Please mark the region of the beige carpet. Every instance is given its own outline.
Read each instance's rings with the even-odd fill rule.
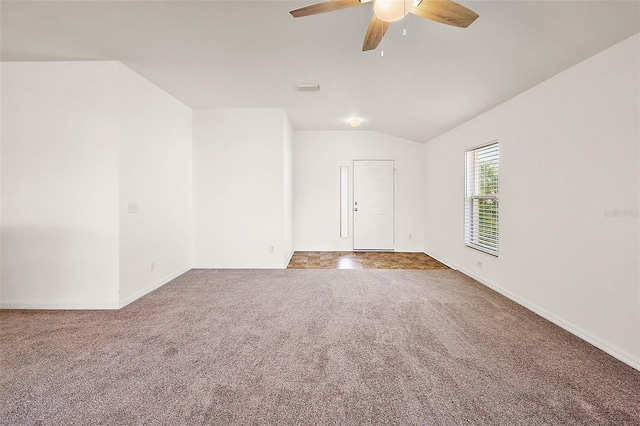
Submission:
[[[543,424],[640,425],[640,373],[455,271],[332,270],[228,271],[193,270],[120,311],[0,311],[0,424],[53,424],[57,425],[122,424],[403,424],[455,425],[466,424],[538,425]]]

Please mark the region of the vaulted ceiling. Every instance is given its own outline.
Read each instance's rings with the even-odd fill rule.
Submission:
[[[113,60],[122,62],[192,108],[285,108],[295,130],[347,130],[349,117],[362,118],[362,129],[373,130],[421,142],[425,142],[622,40],[640,31],[640,1],[458,1],[481,16],[467,29],[456,28],[409,15],[406,21],[407,37],[402,36],[403,21],[392,23],[384,39],[384,58],[378,50],[361,52],[363,37],[373,10],[371,4],[310,17],[293,18],[288,11],[315,1],[4,1],[0,5],[2,61]],[[294,92],[295,83],[319,83],[320,92]]]

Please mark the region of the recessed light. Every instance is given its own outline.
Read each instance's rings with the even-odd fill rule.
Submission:
[[[361,125],[361,120],[356,118],[354,118],[349,121],[349,122],[352,127],[355,128]]]

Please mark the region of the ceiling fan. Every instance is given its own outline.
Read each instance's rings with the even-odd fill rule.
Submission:
[[[363,44],[363,51],[375,49],[382,39],[390,23],[401,19],[409,13],[434,21],[458,27],[465,28],[477,19],[479,15],[463,6],[450,0],[329,0],[290,11],[291,15],[296,18],[358,6],[367,3],[373,3],[374,14],[369,23]]]

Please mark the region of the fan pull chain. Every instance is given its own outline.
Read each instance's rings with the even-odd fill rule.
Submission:
[[[381,28],[383,36],[382,35],[381,46],[381,58],[385,57],[384,56],[384,23],[383,21],[379,21],[381,22]]]
[[[406,37],[407,32],[406,27],[407,12],[406,9],[406,3],[403,3],[403,10],[404,14],[403,23],[403,37]]]

